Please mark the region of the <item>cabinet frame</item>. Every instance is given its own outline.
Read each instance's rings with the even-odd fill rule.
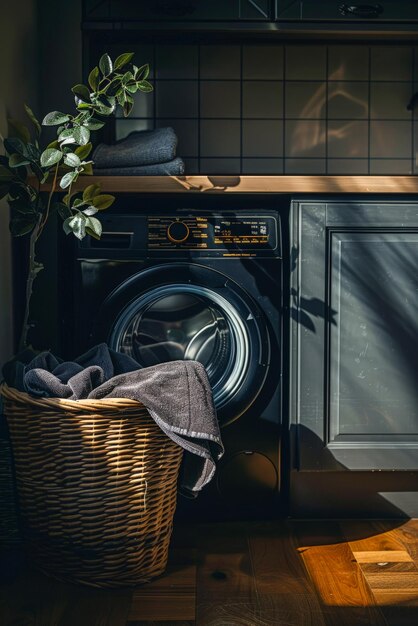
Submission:
[[[369,234],[379,239],[382,234],[382,243],[389,241],[390,236],[410,235],[418,243],[418,204],[409,201],[317,200],[294,199],[292,203],[291,220],[290,337],[290,428],[292,448],[292,467],[302,471],[383,470],[414,470],[418,468],[418,431],[402,437],[392,433],[380,435],[371,433],[368,441],[367,436],[347,435],[347,439],[333,440],[331,436],[331,365],[333,361],[331,336],[334,316],[341,312],[331,309],[332,279],[336,269],[332,265],[332,246],[338,233],[348,237],[353,232],[354,239]]]

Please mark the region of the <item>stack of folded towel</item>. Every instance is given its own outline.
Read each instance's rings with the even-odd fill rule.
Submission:
[[[94,171],[95,175],[133,176],[150,175],[184,175],[184,163],[182,159],[176,156],[177,136],[172,128],[167,127],[146,131],[136,131],[131,133],[125,138],[112,145],[99,144],[93,153]]]

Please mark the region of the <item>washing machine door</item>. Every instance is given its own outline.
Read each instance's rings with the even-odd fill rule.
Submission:
[[[239,417],[254,401],[260,391],[267,373],[270,354],[270,345],[266,325],[253,298],[235,282],[222,273],[200,265],[183,263],[173,263],[154,266],[132,277],[112,293],[104,307],[113,309],[113,320],[108,337],[109,346],[130,355],[143,367],[174,360],[188,359],[200,361],[206,368],[220,422],[224,425]],[[116,313],[117,303],[123,304]]]

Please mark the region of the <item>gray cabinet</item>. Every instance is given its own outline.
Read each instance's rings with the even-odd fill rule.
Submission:
[[[291,338],[292,367],[291,372],[291,416],[294,450],[294,466],[301,470],[418,470],[418,203],[396,202],[318,202],[301,200],[292,202]]]

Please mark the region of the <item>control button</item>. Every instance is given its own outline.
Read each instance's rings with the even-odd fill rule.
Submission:
[[[187,240],[189,233],[189,227],[183,222],[177,221],[170,224],[167,229],[167,235],[168,239],[174,243],[181,243]]]

